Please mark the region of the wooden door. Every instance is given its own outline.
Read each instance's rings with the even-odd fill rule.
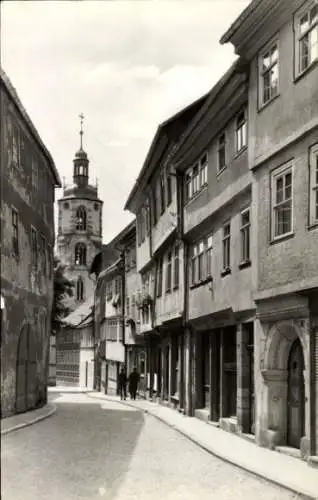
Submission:
[[[305,392],[303,371],[304,369],[304,363],[302,347],[298,338],[293,344],[290,351],[288,365],[288,394],[287,441],[288,445],[296,448],[300,448],[300,441],[304,433],[304,422]]]
[[[34,342],[31,335],[30,328],[27,324],[20,333],[17,350],[16,373],[16,412],[19,413],[24,412],[35,407],[36,405],[36,355]]]

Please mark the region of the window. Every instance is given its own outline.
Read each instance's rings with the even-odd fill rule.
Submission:
[[[160,297],[162,294],[162,285],[163,267],[163,261],[162,257],[161,257],[158,262],[157,273],[157,297]]]
[[[174,249],[174,289],[177,289],[179,286],[179,275],[180,273],[179,268],[180,264],[179,259],[179,247],[177,244]]]
[[[83,301],[84,299],[84,285],[82,277],[80,277],[82,276],[78,277],[76,285],[76,297],[78,301]]]
[[[165,210],[165,188],[164,177],[162,174],[160,177],[160,206],[161,213],[162,215]]]
[[[192,169],[190,169],[186,174],[186,199],[188,200],[192,198],[193,191],[192,190]]]
[[[307,10],[303,10],[301,14],[297,16],[296,20],[295,31],[296,36],[295,43],[296,44],[295,51],[296,56],[295,60],[296,66],[296,74],[300,74],[306,70],[312,63],[318,59],[318,7],[317,3],[312,3],[311,7],[307,8]]]
[[[195,284],[197,281],[197,262],[198,252],[197,245],[195,244],[192,249],[191,266],[191,280],[192,284]]]
[[[259,66],[260,70],[260,105],[264,105],[275,97],[278,93],[279,67],[279,56],[278,43],[277,41],[271,45],[269,49],[260,56]]]
[[[191,282],[193,286],[197,283],[200,283],[212,277],[212,237],[213,236],[209,235],[194,244],[192,248],[191,269]]]
[[[77,243],[75,246],[75,265],[86,265],[86,245],[83,243]]]
[[[87,216],[85,207],[79,207],[76,212],[76,229],[79,230],[85,231],[86,229],[86,222]]]
[[[32,226],[31,231],[31,240],[32,258],[32,266],[34,266],[34,268],[37,264],[37,242],[37,233],[36,231]]]
[[[199,189],[199,168],[197,163],[193,168],[192,173],[192,191],[193,195],[197,193]]]
[[[64,202],[63,207],[63,208],[67,210],[68,208],[69,210],[69,203],[68,202]]]
[[[94,203],[94,210],[97,211],[99,210],[99,204],[98,203]]]
[[[156,198],[155,194],[152,194],[152,208],[153,220],[153,224],[154,226],[157,222],[157,207]]]
[[[248,208],[241,213],[241,226],[240,230],[241,234],[241,261],[242,263],[251,261],[250,260],[250,211]]]
[[[197,163],[186,172],[185,183],[185,191],[186,200],[190,199],[204,187],[207,183],[207,179],[208,159],[206,152],[201,158],[198,163]]]
[[[230,223],[226,223],[223,227],[223,270],[225,271],[230,269],[230,240],[231,236],[230,229]]]
[[[200,241],[200,242],[198,245],[198,267],[197,271],[198,275],[198,281],[200,281],[203,279],[204,275],[204,252],[205,248],[204,241]]]
[[[42,262],[42,265],[43,273],[46,274],[46,241],[43,235],[40,235],[40,250]]]
[[[167,197],[167,205],[168,207],[171,203],[172,201],[172,180],[171,175],[168,170],[166,173],[166,179]]]
[[[318,144],[317,144],[311,148],[310,155],[310,223],[313,224],[318,223]]]
[[[289,165],[281,167],[272,172],[272,223],[271,221],[272,229],[272,237],[275,238],[290,234],[292,230],[292,167],[290,163]]]
[[[32,187],[35,189],[39,188],[38,187],[38,165],[36,160],[34,159],[32,159]]]
[[[225,168],[226,166],[226,150],[225,152],[226,142],[225,133],[222,133],[218,141],[218,170],[219,172]]]
[[[166,292],[170,292],[171,291],[172,273],[172,253],[170,250],[167,255],[167,260],[166,279]]]
[[[238,116],[236,122],[236,146],[237,152],[241,151],[247,144],[247,125],[246,120],[245,111],[242,111]]]
[[[207,154],[204,154],[201,159],[200,162],[200,187],[203,187],[206,183],[207,185],[207,175],[208,163],[208,159]]]
[[[213,240],[211,235],[207,237],[206,254],[206,272],[208,277],[211,277],[212,275],[212,260],[213,244]]]
[[[19,254],[19,243],[18,224],[18,213],[13,207],[12,210],[12,249],[15,255],[18,256]]]

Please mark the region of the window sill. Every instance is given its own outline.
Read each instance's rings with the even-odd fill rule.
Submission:
[[[309,224],[307,228],[309,231],[313,230],[318,229],[318,220],[316,221],[314,221]]]
[[[221,277],[224,277],[230,274],[231,274],[231,268],[229,267],[227,268],[225,268],[221,273]]]
[[[206,182],[192,197],[185,202],[185,207],[189,205],[200,196],[202,192],[206,189],[207,189],[208,185]]]
[[[248,146],[246,145],[243,147],[238,151],[236,153],[233,158],[233,160],[238,159],[236,158],[240,157],[246,150],[247,152]]]
[[[296,84],[305,76],[315,68],[318,66],[318,59],[317,59],[311,63],[307,68],[300,73],[297,74],[294,78],[294,84]]]
[[[171,289],[169,288],[170,289],[166,289],[165,292],[167,294],[171,294]]]
[[[251,261],[249,260],[245,260],[247,261],[243,261],[239,264],[238,268],[241,270],[251,266]]]
[[[216,176],[217,178],[222,175],[222,173],[226,170],[227,166],[226,164],[223,168],[222,166],[222,169],[217,171]]]
[[[190,285],[190,289],[194,289],[209,283],[214,280],[213,279],[210,275],[210,277],[204,279]]]
[[[258,113],[262,112],[268,106],[272,103],[278,98],[280,97],[280,92],[273,97],[264,103],[260,104],[258,108]]]
[[[281,236],[276,237],[270,241],[270,245],[272,245],[277,244],[292,238],[296,235],[294,234],[296,233],[292,232]]]

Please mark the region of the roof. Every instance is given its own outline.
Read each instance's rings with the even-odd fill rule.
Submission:
[[[177,167],[178,163],[181,159],[181,157],[184,153],[186,149],[187,151],[195,141],[198,134],[204,124],[203,118],[208,112],[211,107],[228,82],[232,79],[236,72],[241,71],[242,62],[241,59],[237,59],[219,80],[212,88],[207,95],[207,97],[203,105],[199,111],[186,129],[179,142],[177,149],[173,155],[172,162]]]
[[[231,25],[229,29],[224,33],[220,40],[220,43],[223,44],[228,43],[232,37],[242,25],[251,15],[257,8],[261,3],[264,3],[264,0],[252,0],[249,4],[242,12],[238,17]]]
[[[10,97],[14,103],[34,139],[37,143],[48,162],[55,181],[55,186],[60,187],[62,186],[60,177],[52,157],[50,153],[44,144],[39,134],[21,102],[18,95],[16,90],[13,86],[10,80],[3,69],[0,66],[0,80],[5,88]]]
[[[208,94],[205,94],[198,99],[187,106],[160,124],[157,129],[156,133],[153,139],[145,160],[137,179],[129,195],[124,208],[126,210],[128,210],[131,203],[137,193],[138,188],[144,180],[146,172],[151,171],[156,167],[156,163],[153,160],[157,149],[160,142],[166,133],[168,133],[168,129],[178,120],[183,118],[187,113],[193,116],[203,104]]]
[[[87,322],[88,318],[92,315],[92,310],[94,302],[94,296],[92,296],[88,299],[76,309],[63,319],[64,326],[74,326],[72,327],[84,326],[84,322],[89,325],[90,321]]]
[[[102,278],[116,270],[117,266],[121,263],[122,259],[120,258],[119,257],[116,261],[111,264],[106,268],[99,274],[98,278]]]

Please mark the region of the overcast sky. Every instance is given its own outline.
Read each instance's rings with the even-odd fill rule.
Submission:
[[[232,46],[219,46],[220,37],[250,1],[246,0],[191,0],[100,1],[77,1],[5,1],[1,6],[1,64],[11,80],[32,120],[53,157],[61,177],[71,182],[74,152],[79,148],[79,113],[84,112],[84,147],[90,159],[90,181],[98,177],[99,195],[104,202],[103,223],[103,241],[107,242],[132,220],[132,215],[122,209],[144,161],[157,125],[209,90],[235,59]],[[59,199],[62,194],[59,189],[56,194]]]

